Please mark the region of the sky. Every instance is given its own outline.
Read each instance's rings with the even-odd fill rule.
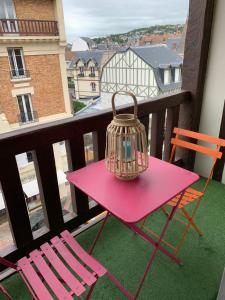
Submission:
[[[153,25],[185,23],[188,12],[188,0],[63,0],[65,24],[68,42],[72,42],[75,36],[82,36],[91,37],[104,36],[116,33],[124,33],[136,28],[147,27]]]

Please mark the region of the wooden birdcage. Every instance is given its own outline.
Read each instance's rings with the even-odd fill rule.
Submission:
[[[113,119],[111,123],[107,126],[106,147],[105,156],[106,166],[107,170],[112,173],[117,177],[124,180],[131,180],[137,177],[141,172],[145,171],[148,167],[148,156],[146,136],[145,128],[143,124],[138,120],[137,115],[137,100],[134,94],[130,93],[131,92],[125,93],[132,97],[134,102],[134,114],[116,114],[115,103],[115,97],[118,92],[115,92],[112,97],[112,101]]]

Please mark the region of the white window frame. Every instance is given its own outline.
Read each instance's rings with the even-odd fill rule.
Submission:
[[[171,69],[164,69],[164,85],[167,85],[171,83]],[[166,71],[168,75],[169,76],[166,76]],[[166,79],[167,78],[167,81]]]
[[[175,68],[174,71],[174,82],[176,83],[181,81],[181,69],[179,68]]]
[[[13,80],[14,79],[20,78],[24,78],[26,77],[25,64],[23,50],[22,48],[8,48],[8,56],[11,72]],[[15,50],[20,50],[20,54],[22,62],[23,68],[21,69],[18,68],[16,57]],[[12,50],[12,57],[13,63],[15,67],[15,69],[12,69],[11,61],[10,59],[9,50]],[[19,74],[19,70],[23,70],[23,74]],[[13,73],[15,70],[15,75],[13,75]]]
[[[31,98],[31,94],[20,94],[22,95],[17,95],[17,100],[18,110],[21,116],[23,112],[24,113],[25,119],[25,121],[22,120],[22,116],[21,119],[21,123],[24,124],[28,123],[33,122],[35,121],[33,111],[32,103]],[[25,101],[25,96],[28,96],[29,103],[31,114],[32,119],[29,119],[29,117]],[[22,103],[24,112],[21,111],[20,108],[18,97],[21,97],[22,99]]]

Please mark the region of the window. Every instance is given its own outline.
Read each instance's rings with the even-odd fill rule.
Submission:
[[[170,69],[165,69],[164,72],[164,82],[165,86],[166,84],[170,84],[171,82],[171,74]]]
[[[33,162],[33,158],[32,153],[31,151],[27,152],[26,151],[27,159],[28,163]]]
[[[172,81],[176,83],[181,81],[181,69],[179,68],[173,68],[171,69]]]
[[[181,69],[179,68],[175,68],[174,77],[174,82],[180,82],[181,80]]]
[[[3,19],[14,19],[15,17],[15,10],[13,0],[1,0],[0,3],[0,18]]]
[[[83,78],[84,74],[84,68],[83,67],[79,67],[79,73],[80,71],[79,76],[82,76]]]
[[[16,17],[14,5],[13,0],[0,0],[0,19],[10,19],[11,21],[2,22],[3,31],[6,33],[9,32],[17,32],[18,30],[17,22],[15,21],[12,22],[12,19],[16,19]]]
[[[11,77],[14,78],[22,78],[26,77],[25,67],[23,55],[23,52],[21,48],[11,48],[9,49],[8,50],[8,54],[10,63],[11,71]]]
[[[21,123],[25,123],[34,121],[34,117],[32,109],[31,100],[31,96],[30,94],[26,94],[24,95],[18,95],[17,98],[19,110],[19,119]]]
[[[97,91],[96,90],[96,84],[93,82],[91,82],[92,93],[93,92]]]
[[[94,77],[95,75],[95,67],[91,66],[90,69],[90,73],[91,71],[90,75]]]

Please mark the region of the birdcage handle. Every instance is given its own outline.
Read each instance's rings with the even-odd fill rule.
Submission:
[[[116,115],[115,100],[115,96],[118,94],[124,95],[128,95],[132,97],[134,102],[134,119],[137,119],[137,101],[136,97],[133,93],[129,92],[122,92],[124,93],[119,92],[115,92],[112,97],[112,106],[113,114],[114,118]]]

